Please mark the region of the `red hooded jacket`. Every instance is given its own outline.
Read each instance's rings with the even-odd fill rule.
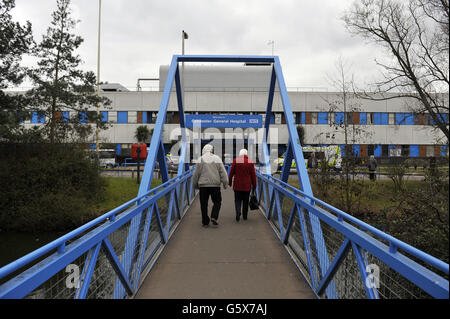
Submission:
[[[244,155],[234,159],[230,170],[229,177],[229,186],[232,186],[233,177],[234,175],[233,191],[243,191],[250,192],[252,187],[256,189],[256,174],[254,164],[246,155]]]

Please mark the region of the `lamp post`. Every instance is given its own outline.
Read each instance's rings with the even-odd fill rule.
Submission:
[[[97,96],[100,97],[100,43],[101,23],[101,0],[99,0],[99,7],[98,28],[98,46],[97,67]],[[97,117],[96,138],[96,149],[97,157],[98,159],[99,151],[99,133],[98,120],[100,112],[99,109],[99,104],[97,101]]]
[[[274,54],[274,40],[272,40],[268,42],[267,45],[272,45],[272,57]]]
[[[182,31],[182,55],[186,54],[185,53],[185,47],[184,40],[187,39],[188,39],[188,35],[183,29]],[[182,99],[184,105],[184,62],[182,62],[182,77],[181,81],[182,91]]]

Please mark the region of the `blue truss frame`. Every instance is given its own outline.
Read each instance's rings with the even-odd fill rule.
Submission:
[[[138,195],[147,192],[150,188],[156,161],[159,161],[163,182],[168,181],[168,173],[164,157],[164,150],[162,138],[163,128],[166,121],[166,116],[174,82],[178,106],[182,139],[180,159],[178,170],[178,177],[190,168],[185,156],[188,145],[186,138],[185,118],[180,80],[179,63],[184,62],[215,62],[234,63],[238,62],[249,63],[271,63],[272,67],[264,127],[264,134],[262,139],[264,170],[265,174],[272,176],[270,165],[270,156],[268,144],[269,129],[276,84],[278,85],[289,135],[289,140],[282,173],[282,181],[287,182],[293,159],[297,163],[304,163],[304,158],[293,115],[292,109],[283,75],[281,64],[278,56],[265,56],[189,55],[174,55],[169,69],[160,106],[153,133],[147,159],[145,164]],[[308,214],[313,231],[313,242],[314,248],[319,254],[319,266],[322,277],[329,267],[329,260],[319,220],[314,214]],[[307,170],[304,165],[297,165],[297,173],[301,190],[312,197],[313,194]],[[278,193],[273,191],[273,187],[269,184],[269,190],[271,206],[278,212],[282,209]],[[128,233],[127,246],[133,247],[138,230],[139,215],[133,220],[131,228],[137,230]],[[337,297],[333,282],[327,288],[326,293],[329,298]],[[280,232],[285,239],[290,227],[285,229],[280,221]],[[131,262],[131,254],[124,257],[127,267]],[[177,197],[179,189],[171,195]],[[169,203],[171,211],[173,202],[171,199]],[[170,215],[166,225],[170,225]],[[270,219],[271,213],[266,216]]]

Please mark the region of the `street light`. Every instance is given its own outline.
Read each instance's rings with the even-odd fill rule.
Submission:
[[[182,99],[184,105],[184,62],[182,62],[182,77],[181,81],[182,91]],[[188,39],[188,35],[183,29],[182,31],[182,54],[183,56],[185,52],[185,48],[184,41],[186,39]]]
[[[100,41],[101,21],[101,0],[99,0],[99,7],[98,28],[98,48],[97,75],[97,96],[100,97]],[[97,104],[97,117],[96,138],[96,149],[97,157],[98,159],[99,151],[99,135],[98,118],[100,113],[99,108],[100,107],[98,101]]]
[[[272,57],[274,54],[274,40],[272,40],[268,42],[267,45],[272,45]]]

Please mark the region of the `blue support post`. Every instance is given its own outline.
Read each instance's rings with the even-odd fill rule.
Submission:
[[[105,248],[107,258],[108,258],[112,266],[124,288],[125,288],[127,292],[130,297],[133,293],[132,286],[128,278],[128,274],[126,273],[125,272],[108,238],[105,238],[102,243],[104,248]]]
[[[95,267],[100,250],[101,246],[101,243],[98,243],[95,247],[90,250],[87,258],[79,284],[81,286],[77,290],[75,294],[75,299],[85,299],[87,294],[92,277]]]
[[[276,76],[274,68],[272,68],[271,79],[269,89],[268,100],[264,124],[264,130],[262,142],[264,165],[264,174],[271,175],[270,160],[270,151],[267,144],[269,132],[270,122],[271,117],[274,93],[275,90]],[[270,188],[269,191],[270,193]]]
[[[349,250],[351,244],[348,238],[346,238],[341,246],[327,272],[319,285],[317,292],[318,295],[321,295],[332,279],[334,275],[337,271],[340,265],[345,258]]]
[[[178,104],[179,118],[182,136],[182,145],[181,149],[180,160],[178,168],[178,176],[181,176],[185,170],[186,172],[189,168],[189,158],[186,162],[187,145],[186,134],[185,124],[184,103],[182,99],[182,90],[180,81],[179,68],[177,64],[175,75],[175,82],[177,98]]]
[[[367,266],[362,256],[359,246],[352,241],[351,243],[356,259],[361,276],[366,292],[368,298],[371,299],[377,299],[377,293],[375,293],[373,289],[377,289],[376,288],[372,288],[368,286],[368,278],[367,274],[366,267]]]
[[[178,65],[177,60],[178,56],[174,55],[172,59],[168,73],[160,106],[156,120],[148,154],[145,164],[138,195],[145,194],[150,189],[152,180],[154,167],[157,159],[160,159],[160,153],[164,153],[164,149],[160,150],[162,143],[162,132],[166,119],[166,115],[170,98],[173,81]],[[164,166],[166,167],[165,158],[164,160]],[[163,179],[166,178],[168,179],[166,174]],[[161,159],[159,163],[161,166]]]
[[[284,159],[283,164],[281,175],[281,178],[280,178],[283,182],[287,182],[289,177],[290,170],[292,165],[293,155],[292,148],[291,143],[292,145],[290,138],[288,144]]]
[[[310,274],[311,282],[313,288],[316,288],[315,276],[315,269],[313,263],[313,259],[311,245],[309,239],[308,231],[305,223],[305,219],[303,211],[303,208],[297,204],[297,209],[300,223],[303,240],[304,241],[305,253],[307,257],[309,276]]]
[[[297,168],[297,173],[301,190],[307,194],[312,196],[313,194],[306,166],[301,164],[304,163],[304,159],[302,149],[293,117],[292,109],[284,79],[281,66],[278,57],[274,56],[274,65],[282,102],[287,126],[290,138],[290,142]],[[329,266],[329,260],[319,220],[315,215],[309,214],[311,226],[313,234],[314,242],[319,259],[319,266],[322,276],[324,275]],[[327,294],[330,299],[336,296],[336,292],[333,286],[329,286],[327,289]]]
[[[144,235],[140,245],[140,251],[138,259],[138,270],[135,277],[134,281],[133,290],[136,291],[138,287],[143,261],[145,251],[149,233],[154,208],[153,204],[151,207],[147,209],[147,216],[144,231]]]
[[[296,212],[296,204],[294,201],[294,203],[291,210],[286,228],[283,239],[283,243],[286,244],[288,244],[289,237],[293,222],[294,216]]]

